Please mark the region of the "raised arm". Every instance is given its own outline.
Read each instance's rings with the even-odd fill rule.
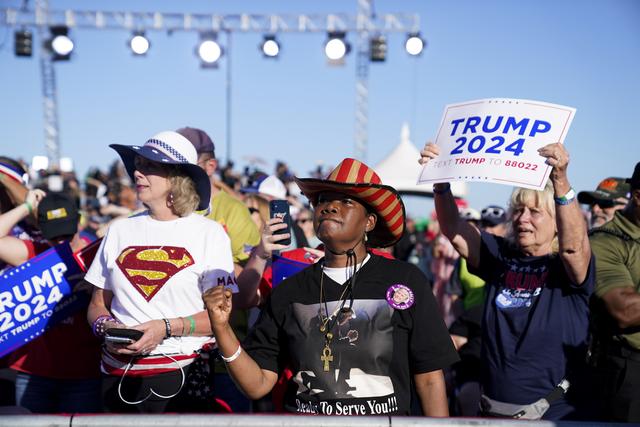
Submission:
[[[546,162],[553,168],[550,175],[550,179],[553,185],[554,191],[557,233],[558,233],[559,251],[566,273],[574,284],[582,284],[586,278],[591,256],[591,251],[587,231],[587,225],[576,199],[576,195],[568,180],[567,169],[569,162],[569,154],[561,143],[552,143],[537,150],[541,156],[547,158]]]
[[[238,387],[245,395],[254,400],[262,397],[272,390],[277,381],[277,373],[260,368],[256,362],[247,353],[243,351],[240,343],[229,324],[229,318],[232,306],[232,293],[220,285],[204,292],[203,298],[207,309],[213,332],[217,342],[218,348],[225,361],[229,373]]]
[[[454,247],[462,257],[466,258],[469,264],[475,267],[479,267],[480,247],[480,234],[479,230],[460,218],[459,212],[454,197],[451,192],[449,183],[436,183],[433,189],[436,212],[442,233],[449,239]],[[421,159],[418,161],[423,165],[440,154],[440,150],[438,146],[430,142],[425,145],[421,153]]]
[[[45,193],[40,190],[33,190],[28,192],[24,203],[18,205],[0,216],[0,260],[12,266],[17,266],[27,261],[29,257],[29,251],[23,241],[9,234],[14,226],[37,209],[40,200],[44,197]]]
[[[233,296],[233,303],[234,307],[242,309],[259,306],[262,301],[262,296],[260,295],[259,288],[260,281],[274,250],[279,250],[286,249],[288,246],[276,243],[279,241],[290,237],[290,233],[275,235],[275,231],[287,228],[281,218],[272,218],[266,224],[262,232],[261,239],[259,245],[254,248],[249,259],[241,272],[237,277],[239,292]]]

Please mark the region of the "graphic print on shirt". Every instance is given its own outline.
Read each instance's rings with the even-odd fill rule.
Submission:
[[[116,263],[127,279],[142,296],[149,302],[165,284],[168,280],[180,271],[194,264],[193,257],[185,248],[169,246],[129,246],[123,250],[117,259]]]
[[[524,307],[528,308],[532,305],[534,298],[539,296],[546,282],[547,277],[549,272],[544,264],[536,268],[529,265],[522,265],[511,262],[507,262],[507,271],[500,277],[503,281],[501,292],[496,296],[495,300],[496,304],[499,309],[511,309]]]
[[[391,318],[394,310],[383,300],[354,300],[353,306],[338,310],[339,302],[327,302],[330,318],[326,325],[333,325],[331,332],[333,336],[330,345],[331,355],[324,353],[325,335],[320,331],[325,310],[324,305],[316,304],[306,305],[297,303],[293,304],[293,314],[300,328],[294,332],[298,337],[291,349],[302,362],[299,371],[295,373],[293,379],[297,386],[296,403],[298,412],[337,415],[385,414],[397,411],[398,407],[393,384],[389,373],[393,349],[393,342]]]

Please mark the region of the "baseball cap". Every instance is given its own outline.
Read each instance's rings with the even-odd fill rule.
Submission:
[[[461,218],[467,221],[478,221],[482,218],[481,217],[480,213],[475,209],[470,207],[466,207],[466,208],[461,209],[459,214]]]
[[[582,191],[578,193],[578,201],[583,204],[592,204],[598,201],[613,201],[619,198],[629,199],[630,195],[630,181],[623,178],[615,177],[608,177],[599,183],[595,191]],[[640,171],[638,171],[638,167],[635,168],[638,173],[637,181],[640,181]]]
[[[79,214],[76,202],[70,197],[63,193],[48,193],[41,201],[38,206],[38,225],[44,238],[51,240],[63,236],[70,236],[75,234],[78,228]]]
[[[254,180],[250,186],[242,188],[239,192],[246,193],[256,193],[269,196],[278,199],[286,199],[287,190],[284,184],[274,175],[265,175]]]
[[[496,226],[503,223],[507,222],[507,215],[505,209],[499,206],[495,205],[490,205],[482,209],[481,214],[481,219],[482,223],[486,226]]]
[[[211,154],[215,159],[215,147],[213,142],[206,132],[200,129],[189,127],[185,127],[175,131],[180,134],[190,141],[196,150],[198,155],[203,154]]]
[[[625,180],[626,183],[630,185],[631,188],[635,189],[639,189],[640,187],[640,162],[638,162],[635,167],[634,170],[632,177]]]

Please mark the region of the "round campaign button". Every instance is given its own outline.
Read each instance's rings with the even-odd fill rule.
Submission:
[[[408,287],[402,284],[394,284],[387,289],[386,295],[386,299],[389,305],[395,309],[404,310],[409,308],[414,305],[415,299],[414,294],[412,290]]]

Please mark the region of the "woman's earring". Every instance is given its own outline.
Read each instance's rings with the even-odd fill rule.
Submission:
[[[174,198],[173,193],[169,193],[168,202],[168,204],[169,206],[173,206],[174,202]]]
[[[368,235],[366,231],[364,234],[364,242],[366,243],[368,240]]]

